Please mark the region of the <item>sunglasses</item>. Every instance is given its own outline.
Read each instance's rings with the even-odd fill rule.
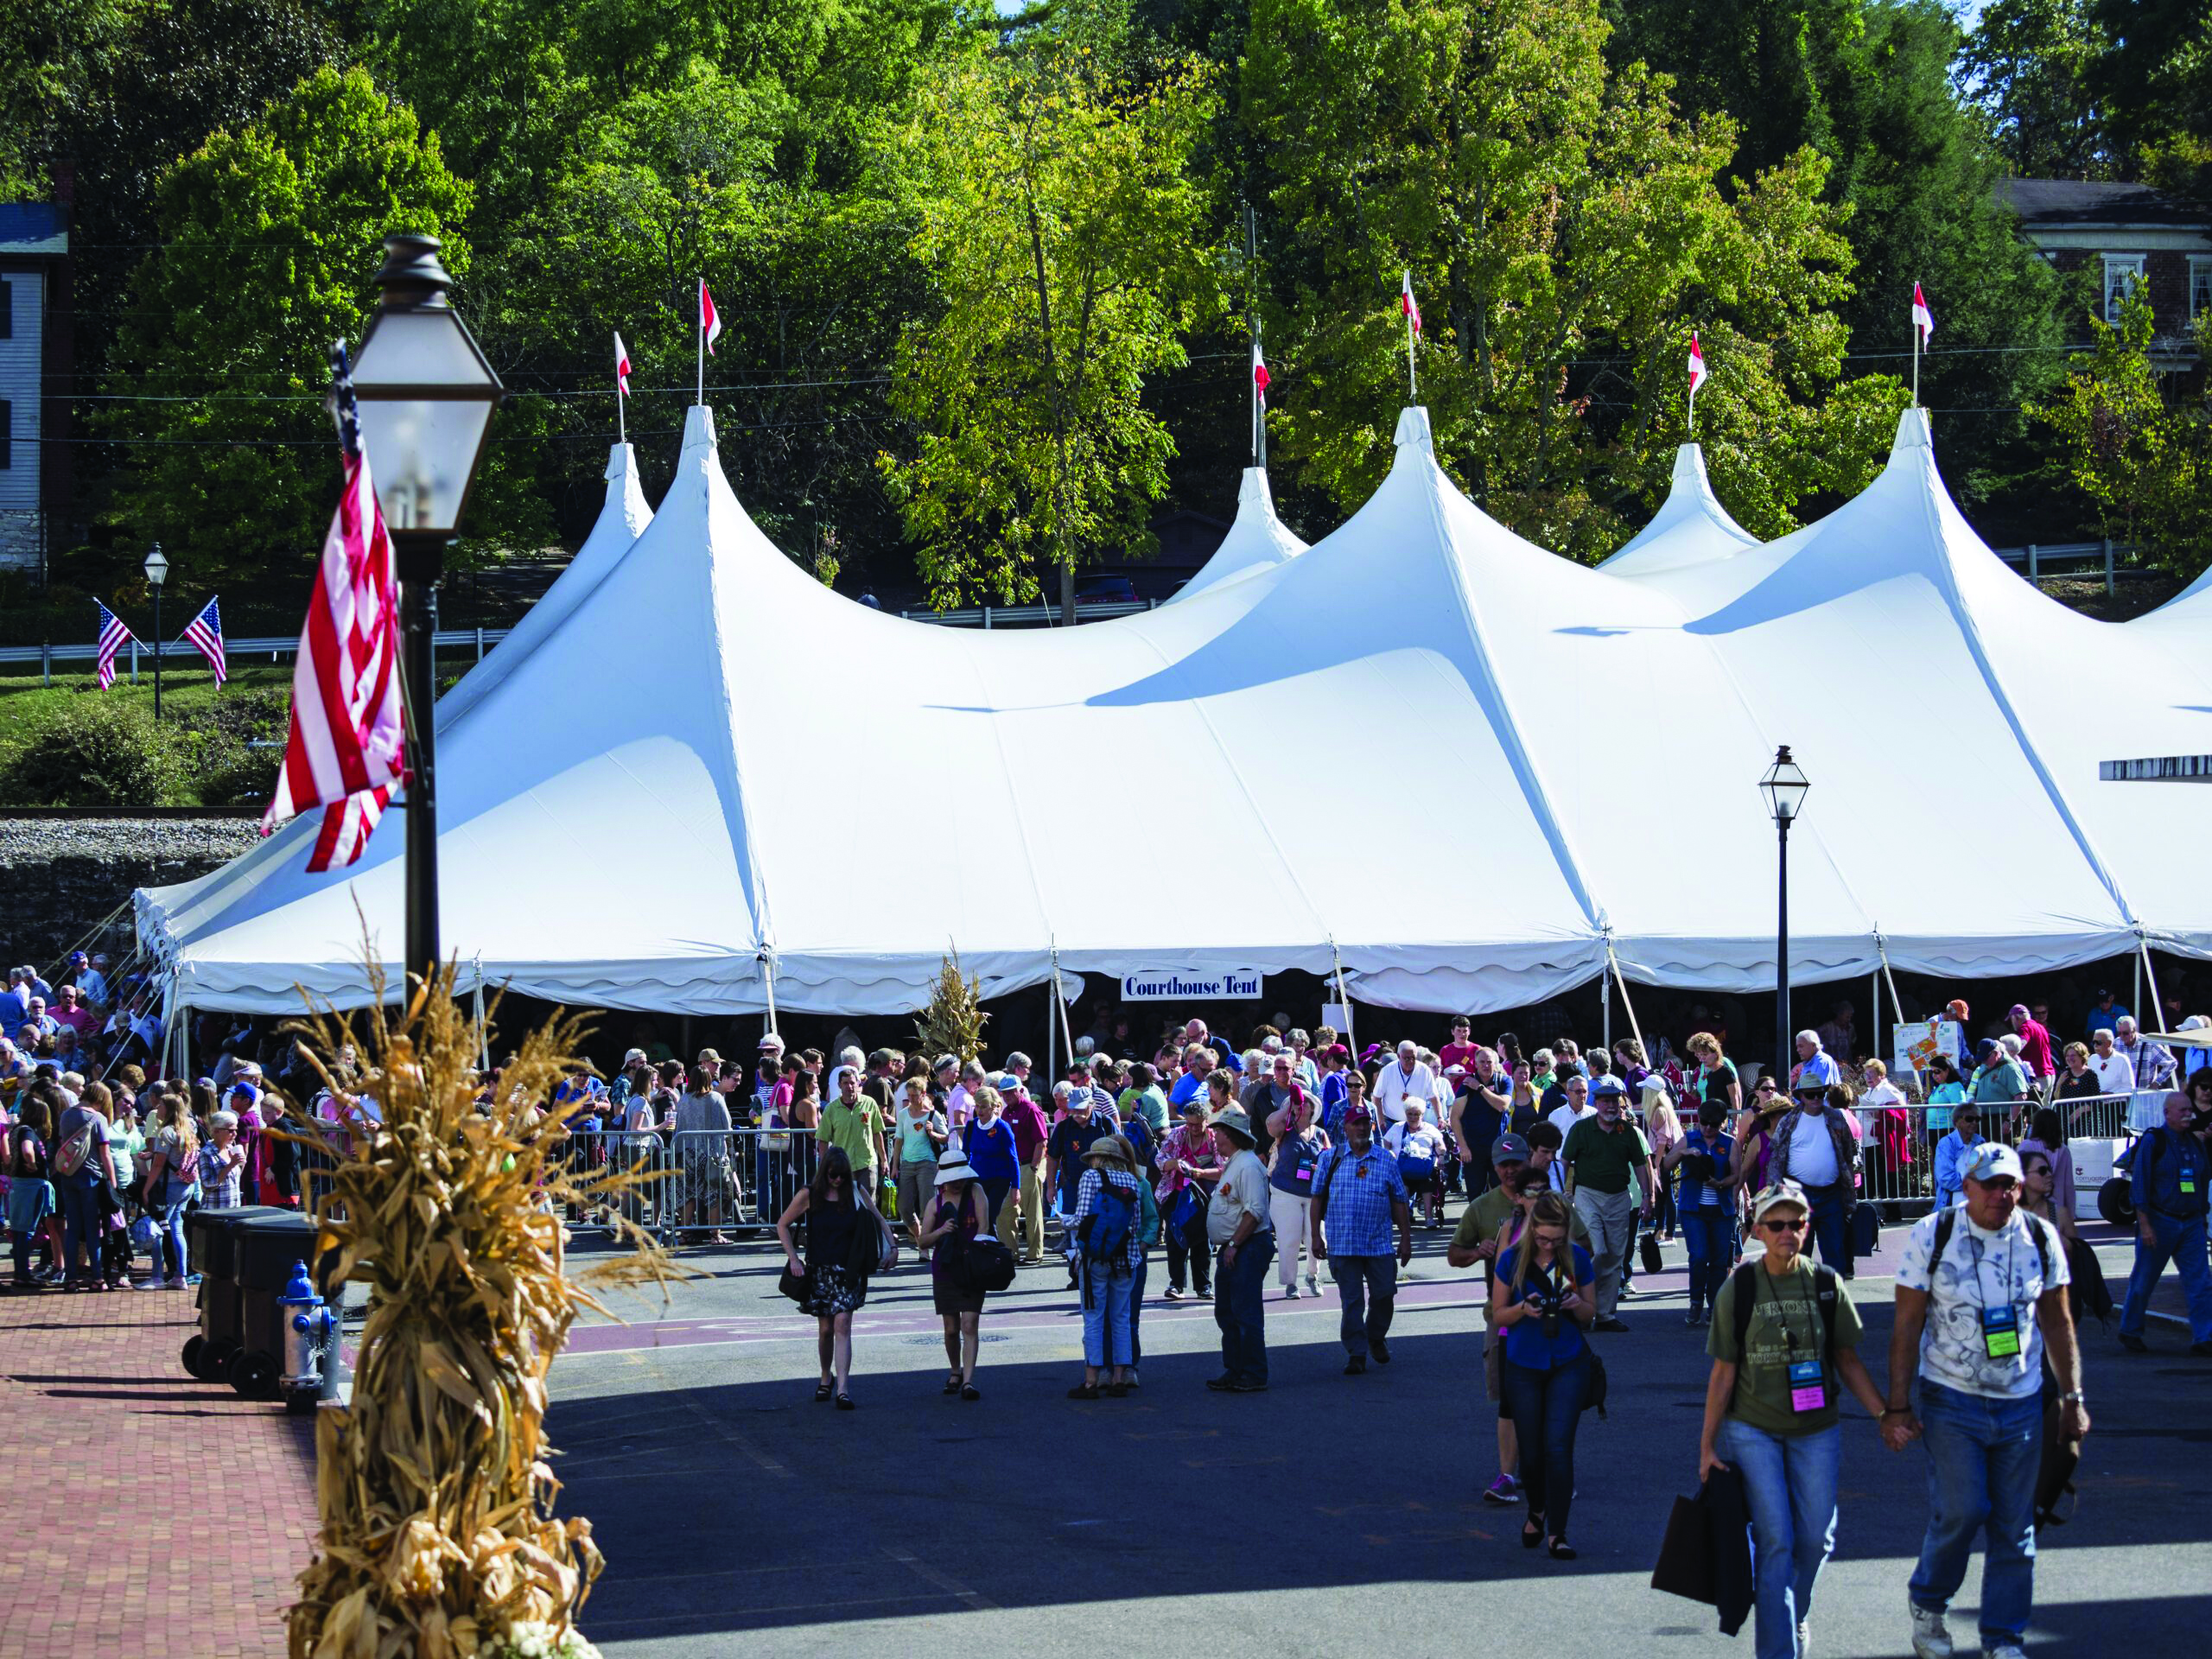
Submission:
[[[1805,1217],[1791,1219],[1763,1220],[1758,1224],[1764,1230],[1773,1232],[1802,1233],[1808,1229],[1809,1223]]]

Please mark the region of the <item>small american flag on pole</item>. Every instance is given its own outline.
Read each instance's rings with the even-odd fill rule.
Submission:
[[[226,683],[227,676],[226,652],[217,598],[213,596],[202,610],[186,628],[182,637],[198,650],[209,664],[218,687]]]
[[[115,658],[120,648],[133,639],[130,630],[101,602],[96,601],[99,618],[99,628],[97,666],[99,686],[104,690],[111,684],[115,677]]]

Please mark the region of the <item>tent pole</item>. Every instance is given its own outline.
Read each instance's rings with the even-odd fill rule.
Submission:
[[[1600,980],[1601,1007],[1601,1039],[1609,1055],[1612,1047],[1611,1029],[1611,977],[1609,957],[1608,971],[1601,974]]]
[[[2139,999],[2136,1011],[2139,1033],[2164,1029],[2164,1009],[2146,939],[2139,931],[2139,958],[2141,972],[2148,977],[2152,1001],[2150,1015],[2146,1018]]]
[[[1345,1046],[1351,1056],[1354,1066],[1359,1062],[1352,1013],[1352,1004],[1345,988],[1338,951],[1332,937],[1329,940],[1332,961],[1332,974],[1338,994],[1338,1001],[1344,1011],[1346,1029],[1344,1033]]]
[[[1634,1011],[1632,1001],[1624,976],[1622,972],[1608,932],[1605,942],[1608,963],[1614,979],[1618,983],[1624,1008],[1629,1020],[1632,1034],[1644,1056],[1643,1063],[1649,1067],[1652,1063],[1651,1052],[1644,1047],[1639,1023]]]
[[[2139,933],[2138,938],[2139,949],[2133,965],[2133,981],[2130,1007],[2136,1011],[2139,1022],[2139,1030],[2146,1028],[2156,1029],[2155,1025],[2146,1027],[2141,1024],[2143,979],[2143,955]]]
[[[480,1073],[488,1074],[491,1065],[486,1005],[483,992],[480,956],[476,962],[476,983],[472,995],[473,1016],[476,1025],[479,1040],[479,1059]]]
[[[1064,995],[1056,944],[1051,947],[1052,976],[1052,991],[1062,1034],[1065,1039],[1068,1057],[1072,1059],[1076,1052],[1075,1041],[1066,1012],[1066,1001]]]
[[[758,959],[762,966],[766,1007],[767,1034],[779,1035],[775,993],[774,962],[772,952],[763,948]]]
[[[1885,941],[1878,930],[1875,935],[1881,979],[1888,986],[1897,1025],[1906,1023],[1907,1017],[1894,981],[1893,972],[1886,954]],[[1876,1011],[1878,1014],[1878,994]]]

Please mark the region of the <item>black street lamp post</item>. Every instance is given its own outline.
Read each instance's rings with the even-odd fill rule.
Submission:
[[[156,722],[160,721],[162,710],[162,649],[164,635],[161,619],[162,593],[169,565],[158,543],[154,543],[142,567],[152,590],[154,610],[153,665],[155,690],[154,716]]]
[[[399,233],[385,238],[386,258],[374,280],[382,295],[361,341],[353,375],[362,442],[393,547],[401,593],[403,698],[406,733],[405,969],[410,973],[433,975],[442,963],[438,888],[434,708],[435,700],[435,638],[438,617],[437,588],[503,388],[448,296],[454,281],[437,258],[439,241],[425,234]]]
[[[1778,831],[1778,896],[1777,963],[1777,1088],[1786,1095],[1793,1046],[1789,1001],[1789,914],[1787,865],[1788,834],[1792,823],[1799,817],[1810,782],[1792,757],[1789,747],[1779,745],[1774,760],[1759,784]]]

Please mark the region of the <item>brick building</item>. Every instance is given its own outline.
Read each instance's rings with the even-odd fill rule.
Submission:
[[[2212,315],[2212,228],[2203,213],[2143,185],[2069,180],[2012,179],[1999,184],[1999,197],[2018,215],[2022,234],[2061,270],[2089,270],[2097,276],[2105,320],[2116,321],[2122,300],[2133,284],[2146,289],[2158,331],[2157,355],[2177,369],[2192,369],[2201,365],[2198,320]]]

